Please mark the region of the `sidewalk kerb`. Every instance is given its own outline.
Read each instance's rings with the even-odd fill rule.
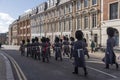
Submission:
[[[15,80],[13,74],[10,62],[6,56],[4,54],[0,53],[0,55],[4,57],[5,62],[6,66],[6,76],[7,80]]]

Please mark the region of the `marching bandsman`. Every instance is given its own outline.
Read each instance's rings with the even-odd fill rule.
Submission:
[[[70,42],[71,47],[70,52],[70,59],[72,59],[74,51],[74,45],[75,41],[74,37],[70,37],[71,43]]]
[[[38,38],[39,37],[35,37],[35,51],[36,49],[35,53],[35,57],[34,55],[35,59],[41,60],[40,59],[40,44]]]
[[[74,47],[74,55],[73,53],[74,59],[74,70],[73,74],[78,74],[78,68],[81,67],[82,67],[84,71],[84,73],[85,77],[88,73],[87,72],[86,65],[85,61],[84,50],[86,46],[85,42],[83,40],[83,32],[81,30],[77,30],[79,31],[76,31],[75,36],[77,40],[76,42],[75,40]]]
[[[57,37],[56,36],[54,45],[55,55],[55,60],[58,60],[59,57],[62,62],[62,54],[61,53],[62,49],[62,45],[60,44],[63,44],[58,41],[61,40]]]
[[[19,49],[21,53],[21,56],[24,56],[25,54],[25,40],[22,40],[22,42]]]
[[[69,58],[69,51],[70,53],[69,46],[69,39],[68,38],[64,36],[63,47],[63,51],[64,49],[63,54],[64,56],[66,54]]]
[[[50,58],[51,56],[51,52],[50,48],[51,46],[50,39],[48,38],[46,38],[46,42],[48,46],[47,48],[47,52],[49,56]]]
[[[35,45],[35,40],[36,39],[32,38],[31,50],[32,54],[31,52],[31,57],[34,58],[36,50]]]
[[[106,67],[104,68],[109,69],[109,64],[113,65],[114,63],[116,65],[116,69],[118,69],[118,67],[119,67],[117,62],[116,61],[116,56],[114,52],[113,47],[115,47],[115,41],[113,37],[114,37],[114,28],[110,27],[108,27],[107,30],[108,39],[107,40],[107,45],[105,53],[105,57],[103,61],[105,62],[106,66]]]
[[[27,56],[26,54],[27,58],[30,54],[31,57],[31,44],[29,39],[27,39],[27,45],[26,43],[27,51]]]
[[[42,42],[41,45],[41,51],[42,57],[42,61],[45,62],[46,58],[48,63],[49,61],[49,56],[47,52],[47,48],[48,46],[46,42],[46,38],[44,37],[42,37],[41,42]]]

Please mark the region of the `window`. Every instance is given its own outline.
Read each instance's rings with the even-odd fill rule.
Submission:
[[[97,44],[98,42],[98,35],[96,34],[94,34],[94,40]]]
[[[88,7],[88,0],[84,0],[84,7]]]
[[[92,0],[92,5],[93,5],[97,4],[97,0]]]
[[[84,19],[84,29],[88,28],[88,16],[85,16]]]
[[[47,28],[48,32],[50,32],[50,28],[49,24],[47,24],[48,28],[48,30]]]
[[[97,14],[95,13],[93,14],[92,15],[92,28],[96,27],[97,25]]]
[[[65,31],[66,23],[66,21],[64,21],[64,26],[63,31]]]
[[[67,10],[69,10],[68,5],[66,5],[65,9],[65,13],[66,15],[69,11]]]
[[[73,30],[72,29],[72,20],[73,19],[69,20],[69,31]]]
[[[54,1],[52,0],[50,0],[50,5],[53,6],[54,5]]]
[[[110,20],[115,19],[119,18],[118,17],[118,2],[115,2],[117,3],[110,4]]]
[[[54,23],[54,27],[55,31],[53,32],[57,32],[57,28],[56,24],[58,23]]]
[[[66,13],[66,7],[64,7],[64,16]]]
[[[76,20],[77,24],[76,23],[76,28],[77,30],[80,29],[80,18],[79,16]]]
[[[82,1],[78,0],[76,4],[78,4],[76,6],[78,11],[79,10],[81,9],[81,2]]]
[[[72,12],[72,4],[70,4],[69,7],[69,12]]]
[[[59,22],[59,32],[63,31],[61,29],[61,22]]]
[[[51,26],[51,32],[53,32],[52,22],[50,26]]]

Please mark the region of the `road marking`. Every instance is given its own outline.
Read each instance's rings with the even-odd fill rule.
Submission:
[[[104,74],[113,78],[118,78],[118,77],[113,75],[100,70],[99,70],[88,66],[86,67],[90,69],[98,72]]]
[[[6,74],[7,80],[15,80],[13,74],[12,69],[10,63],[10,62],[6,56],[4,54],[0,53],[0,55],[4,57],[6,66]]]
[[[23,80],[22,79],[16,66],[13,62],[14,61],[11,61],[15,69],[18,76],[19,80]]]
[[[86,61],[86,62],[90,63],[94,63],[105,64],[103,62],[95,61]]]
[[[5,53],[5,54],[11,61],[16,71],[19,78],[19,80],[27,80],[26,76],[24,74],[21,69],[17,63],[12,57]]]
[[[89,66],[86,67],[90,69],[98,72],[104,74],[113,78],[119,78],[117,76],[110,74],[100,70],[94,68]],[[95,63],[93,62],[98,63],[102,63],[103,65],[103,62],[91,61],[87,61],[85,62],[90,62]],[[73,62],[71,59],[70,62]]]

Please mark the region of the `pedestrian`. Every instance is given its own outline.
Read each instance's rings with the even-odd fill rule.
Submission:
[[[76,42],[75,40],[74,47],[74,56],[73,54],[74,58],[74,64],[73,62],[74,66],[74,70],[73,74],[78,74],[78,68],[81,67],[82,67],[84,71],[84,75],[87,76],[88,73],[87,72],[85,60],[84,50],[86,46],[86,44],[83,40],[83,32],[80,30],[79,30],[75,32],[75,36],[77,40]]]
[[[21,53],[21,56],[24,56],[25,54],[25,40],[22,40],[22,42],[19,49]]]
[[[42,60],[44,63],[46,59],[48,63],[49,61],[49,54],[47,52],[48,44],[46,42],[46,37],[42,37],[41,42],[42,42],[41,45],[41,52],[42,56]]]
[[[83,41],[84,41],[86,45],[84,50],[84,54],[87,55],[88,59],[90,57],[88,52],[88,48],[87,50],[88,45],[86,39],[84,37]]]
[[[65,36],[64,35],[63,47],[64,52],[63,50],[63,56],[65,56],[65,54],[69,57],[70,50],[69,49],[69,39]]]
[[[93,40],[91,43],[91,53],[95,52],[95,42]]]
[[[70,37],[71,42],[70,45],[71,46],[70,53],[70,59],[72,59],[74,52],[74,45],[75,41],[74,37]]]
[[[104,56],[103,60],[105,63],[106,67],[104,68],[109,69],[109,64],[113,65],[114,63],[116,65],[116,69],[118,69],[119,66],[117,62],[116,61],[116,56],[114,52],[113,47],[115,47],[115,41],[113,37],[114,37],[114,28],[110,27],[107,28],[107,33],[108,37],[106,45],[107,45],[105,53],[105,58]]]
[[[27,58],[29,56],[31,56],[31,44],[29,39],[27,39],[27,45],[26,43],[27,51],[27,56],[26,54]]]
[[[54,43],[55,56],[55,60],[58,60],[59,57],[62,62],[62,56],[61,52],[62,50],[62,46],[59,38],[57,37],[56,36]]]

